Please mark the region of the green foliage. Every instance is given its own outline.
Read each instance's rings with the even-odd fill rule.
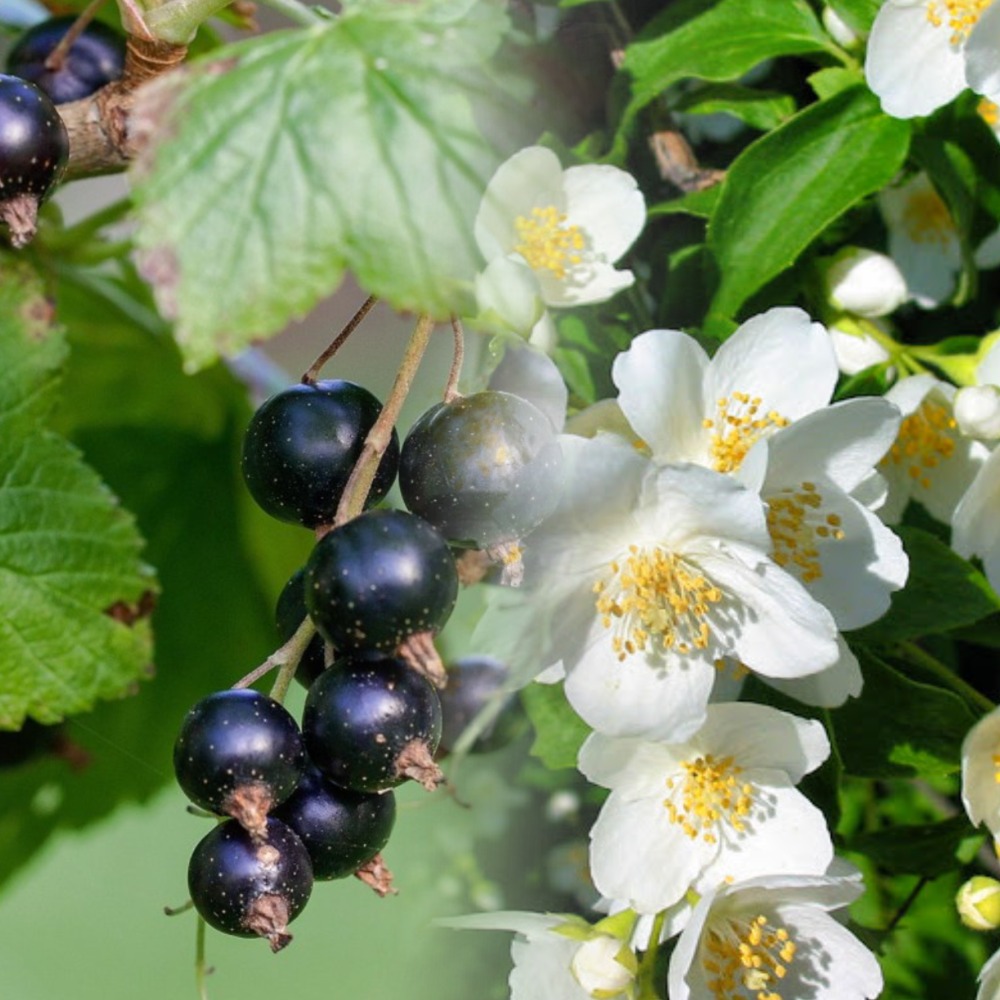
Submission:
[[[47,724],[92,707],[98,699],[119,697],[148,672],[151,644],[147,605],[157,586],[152,572],[141,560],[142,541],[134,521],[69,443],[44,427],[55,400],[65,350],[63,330],[51,324],[51,310],[39,283],[27,267],[5,260],[0,277],[0,518],[3,537],[0,577],[2,608],[0,631],[0,729],[19,729],[26,715]]]
[[[348,267],[364,287],[397,307],[448,316],[465,301],[478,259],[470,225],[486,180],[497,161],[473,118],[473,99],[490,93],[480,69],[498,44],[506,20],[495,3],[427,0],[413,4],[374,2],[351,7],[341,17],[309,29],[278,32],[227,47],[151,91],[139,112],[152,139],[133,171],[143,272],[154,286],[161,310],[177,320],[176,334],[189,367],[196,369],[276,331],[334,290]]]
[[[866,88],[854,87],[806,109],[747,149],[730,167],[708,231],[709,244],[719,265],[721,279],[712,304],[712,312],[730,318],[752,294],[791,265],[818,235],[849,208],[890,182],[902,164],[908,148],[909,125],[883,115],[877,101]]]
[[[700,114],[726,113],[735,117],[752,127],[765,132],[778,127],[795,112],[795,102],[791,96],[779,92],[758,90],[733,84],[717,84],[701,87],[688,93],[678,101],[675,110]]]
[[[887,872],[894,874],[915,874],[933,878],[952,870],[956,865],[959,850],[972,834],[972,828],[963,814],[939,822],[890,826],[881,830],[861,833],[849,839],[845,849],[863,854]]]
[[[535,683],[522,690],[522,701],[535,732],[531,753],[551,769],[574,768],[576,764],[578,751],[590,730],[570,706],[566,699],[561,686]]]

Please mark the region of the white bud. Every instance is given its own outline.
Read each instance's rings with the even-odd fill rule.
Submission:
[[[853,375],[874,365],[889,361],[890,354],[879,342],[869,335],[864,333],[833,326],[828,329],[839,370],[846,375]]]
[[[839,45],[849,49],[857,45],[860,39],[858,35],[839,15],[831,6],[825,6],[822,13],[822,23],[830,35]]]
[[[963,884],[956,896],[956,905],[962,923],[973,930],[984,931],[994,930],[1000,926],[1000,881],[986,876],[975,876]]]
[[[825,276],[829,301],[836,309],[866,317],[887,316],[905,302],[909,296],[905,279],[894,261],[886,255],[862,248],[849,247],[837,254],[829,264]]]
[[[626,990],[632,982],[634,977],[631,971],[617,961],[617,957],[623,946],[622,941],[608,935],[602,935],[584,942],[577,951],[571,963],[571,970],[577,981],[584,990],[593,996],[598,993],[607,998]]]
[[[970,386],[959,389],[954,399],[954,415],[962,435],[985,440],[994,440],[1000,438],[1000,387],[989,384],[980,386]]]

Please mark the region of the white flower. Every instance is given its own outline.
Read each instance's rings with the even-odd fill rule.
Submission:
[[[976,996],[976,1000],[998,1000],[1000,996],[1000,951],[996,951],[982,968],[978,977],[979,989]]]
[[[994,590],[1000,591],[1000,494],[1000,448],[996,448],[988,457],[955,509],[952,521],[952,546],[958,554],[968,558],[974,555],[981,557],[986,576]]]
[[[681,934],[670,961],[668,980],[669,1000],[708,1000],[713,997],[808,997],[812,1000],[858,1000],[877,997],[884,983],[877,961],[864,945],[828,912],[845,906],[860,894],[862,886],[853,878],[783,875],[762,877],[727,886],[702,898]]]
[[[766,454],[753,446],[799,418],[827,405],[839,377],[836,360],[825,328],[797,308],[774,308],[743,323],[711,358],[691,336],[675,330],[655,330],[640,334],[614,362],[611,376],[619,390],[618,401],[622,411],[657,462],[693,462],[724,473],[744,473]]]
[[[926,373],[903,379],[890,389],[885,398],[898,406],[903,418],[897,439],[879,466],[889,486],[889,493],[879,515],[889,525],[900,519],[910,499],[918,500],[932,516],[946,523],[950,522],[956,507],[985,460],[989,450],[982,443],[961,435],[952,409],[956,391],[954,387]]]
[[[886,0],[875,19],[869,39],[864,71],[869,85],[878,96],[886,113],[902,118],[926,115],[949,102],[968,86],[979,93],[993,95],[1000,91],[1000,10],[989,0]]]
[[[908,299],[906,280],[891,257],[865,248],[847,247],[832,258],[825,270],[824,276],[828,298],[835,308],[861,316],[874,317],[889,315]]]
[[[830,326],[829,333],[839,370],[846,375],[854,375],[874,365],[883,364],[889,361],[891,356],[885,346],[869,333],[865,332],[864,327],[855,320],[848,317],[840,317]]]
[[[635,996],[635,978],[637,963],[634,953],[624,939],[633,921],[628,915],[610,918],[593,927],[578,917],[523,912],[505,911],[437,920],[438,925],[459,929],[513,930],[517,935],[510,948],[514,966],[509,978],[511,1000],[630,1000]],[[623,936],[619,930],[618,924],[626,930]]]
[[[655,913],[677,903],[690,888],[702,894],[721,884],[770,873],[824,874],[834,854],[824,815],[793,787],[827,758],[831,749],[822,725],[765,706],[747,703],[710,704],[704,726],[684,743],[669,743],[591,735],[581,748],[578,767],[590,781],[612,789],[591,832],[591,870],[597,891],[642,913]]]
[[[970,730],[963,741],[961,754],[962,778],[962,802],[973,825],[985,824],[995,838],[1000,834],[1000,709],[996,709],[980,719]]]
[[[616,270],[613,265],[638,237],[645,220],[645,202],[634,178],[624,171],[608,165],[583,165],[563,170],[555,153],[538,146],[522,149],[500,166],[486,188],[475,222],[475,237],[488,265],[501,258],[513,265],[492,276],[492,300],[510,302],[515,295],[535,294],[546,306],[565,307],[605,301],[634,282],[632,272]]]
[[[827,668],[838,659],[835,624],[828,611],[809,597],[802,585],[767,556],[771,545],[762,501],[734,479],[693,465],[659,467],[616,438],[606,435],[589,440],[564,436],[565,481],[563,505],[534,533],[528,557],[539,574],[534,598],[552,637],[541,666],[561,661],[566,677],[565,692],[572,706],[593,729],[613,735],[638,735],[681,740],[700,728],[719,661],[729,657],[768,677],[797,677]]]
[[[901,185],[884,189],[878,196],[879,206],[888,228],[888,251],[904,277],[911,296],[920,308],[933,308],[949,298],[955,287],[956,277],[962,266],[961,242],[953,217],[926,174],[920,172]]]
[[[995,440],[1000,438],[1000,386],[988,384],[986,385],[966,386],[959,389],[954,400],[954,415],[961,433],[966,436],[986,440]]]

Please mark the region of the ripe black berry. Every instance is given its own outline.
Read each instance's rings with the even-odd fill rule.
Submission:
[[[306,566],[306,605],[320,632],[340,651],[379,651],[392,654],[408,637],[440,631],[453,610],[459,588],[453,557],[445,541],[432,527],[419,518],[402,511],[380,510],[366,513],[330,531],[315,547]]]
[[[46,60],[76,20],[75,14],[46,20],[29,28],[12,47],[7,58],[7,71],[35,84],[49,96],[55,105],[86,98],[122,75],[125,56],[125,39],[106,24],[91,20],[71,45],[61,66],[56,69],[46,68]]]
[[[293,794],[275,811],[274,816],[284,822],[299,836],[309,853],[315,879],[320,880],[338,879],[353,874],[383,849],[388,841],[394,825],[396,813],[395,796],[391,791],[380,793],[357,792],[340,787],[325,779],[317,769],[310,768]]]
[[[510,393],[489,390],[435,406],[418,420],[404,442],[400,463],[400,486],[407,508],[435,526],[450,541],[487,548],[522,538],[554,510],[558,497],[557,483],[562,457],[551,422],[533,404]]]
[[[432,760],[441,734],[441,710],[437,694],[427,680],[398,660],[388,658],[372,660],[347,660],[322,674],[308,691],[303,717],[303,734],[309,756],[326,777],[337,784],[356,791],[375,792],[394,787],[410,777],[433,789],[440,780],[440,772]]]
[[[265,401],[251,419],[244,442],[242,468],[248,488],[257,503],[273,517],[311,527],[332,522],[341,496],[367,436],[383,408],[375,396],[360,386],[341,379],[294,385]],[[381,460],[366,505],[373,505],[384,497],[395,479],[399,452],[398,439],[394,430],[391,441]]]
[[[304,747],[296,721],[281,705],[261,693],[246,689],[215,692],[201,700],[187,713],[174,748],[174,768],[180,786],[193,802],[206,809],[234,817],[256,836],[262,836],[267,813],[293,792],[306,766]]]
[[[51,100],[37,87],[17,77],[0,74],[0,219],[8,225],[12,246],[19,247],[26,245],[35,234],[38,204],[48,195],[60,176],[68,158],[69,144],[67,131]]]
[[[304,594],[304,582],[305,572],[304,568],[295,572],[286,584],[278,598],[275,615],[277,628],[282,642],[287,642],[297,630],[307,616]],[[310,642],[302,656],[297,667],[295,677],[307,689],[325,668],[325,642],[321,635],[316,635]]]
[[[313,875],[308,853],[302,842],[284,823],[270,817],[263,839],[252,838],[246,830],[233,820],[222,823],[205,836],[195,848],[189,863],[188,882],[191,898],[198,912],[208,924],[223,932],[240,937],[267,937],[273,952],[278,951],[291,941],[286,927],[304,908],[312,891]]]
[[[484,656],[472,656],[455,661],[447,666],[447,685],[439,694],[442,712],[442,733],[440,749],[446,752],[452,751],[466,729],[488,704],[494,704],[496,712],[476,736],[468,748],[468,753],[486,753],[500,748],[511,742],[523,728],[524,717],[515,694],[509,690],[509,668],[499,660]]]

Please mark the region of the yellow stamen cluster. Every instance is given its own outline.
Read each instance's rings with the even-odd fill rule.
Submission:
[[[977,112],[982,119],[992,128],[996,128],[1000,121],[1000,107],[994,102],[986,97],[982,97],[977,104]]]
[[[642,549],[633,545],[623,563],[616,561],[611,564],[611,578],[595,583],[596,607],[605,628],[613,629],[612,646],[620,661],[637,652],[644,652],[655,642],[665,651],[675,650],[683,654],[707,648],[710,638],[710,627],[707,620],[711,606],[721,601],[724,594],[712,582],[678,556],[658,548]]]
[[[750,921],[729,921],[724,928],[710,930],[706,933],[702,961],[709,989],[717,1000],[735,1000],[739,997],[751,996],[756,1000],[782,1000],[781,995],[773,989],[787,975],[788,967],[794,959],[797,949],[786,929],[769,926],[766,916],[759,915]]]
[[[685,775],[681,792],[681,804],[679,809],[672,798],[664,799],[664,804],[671,822],[680,826],[685,834],[692,839],[699,837],[711,845],[717,842],[717,826],[727,822],[738,834],[745,831],[744,819],[750,814],[753,803],[752,786],[739,781],[742,770],[730,756],[717,760],[710,754],[682,764]],[[673,777],[666,781],[667,789],[674,793],[678,783]]]
[[[930,488],[930,472],[954,454],[957,423],[947,406],[926,400],[916,411],[903,419],[897,439],[882,462],[906,467],[908,474],[912,480],[925,488]]]
[[[994,752],[991,757],[991,761],[994,769],[994,780],[996,784],[1000,785],[1000,752]]]
[[[780,567],[797,571],[803,582],[808,583],[820,579],[823,575],[817,543],[821,540],[843,540],[845,536],[839,514],[822,515],[822,496],[813,482],[803,482],[798,489],[788,488],[768,498],[767,524],[773,547],[773,559]]]
[[[951,45],[959,46],[964,43],[984,12],[994,0],[928,0],[926,7],[927,20],[935,27],[947,26],[951,33],[950,40]]]
[[[716,400],[716,418],[705,418],[702,426],[712,431],[710,444],[713,466],[718,472],[729,473],[738,469],[751,447],[768,432],[789,425],[789,420],[773,410],[761,413],[762,399],[741,392]]]
[[[519,241],[513,248],[516,253],[520,254],[532,269],[550,271],[557,280],[565,280],[568,267],[582,263],[586,241],[582,231],[576,225],[566,225],[566,215],[552,206],[532,208],[530,216],[518,216],[513,222]]]
[[[956,228],[949,210],[944,202],[932,187],[921,188],[910,194],[904,208],[901,219],[902,225],[911,240],[915,243],[925,244],[936,243],[944,245],[950,242],[955,236]]]

